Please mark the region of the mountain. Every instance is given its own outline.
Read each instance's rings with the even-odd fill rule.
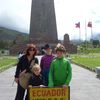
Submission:
[[[78,45],[82,43],[83,42],[85,41],[82,40],[75,39],[71,40],[71,43],[76,44],[74,45]],[[93,40],[99,40],[100,42],[100,33],[93,33]],[[89,40],[91,39],[87,40],[87,41],[91,41]]]
[[[23,33],[13,30],[2,27],[0,27],[0,40],[13,40],[17,37],[16,36],[21,34],[24,38],[26,41],[28,38],[28,34],[27,33]]]

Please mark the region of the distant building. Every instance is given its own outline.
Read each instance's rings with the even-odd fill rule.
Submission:
[[[0,50],[0,55],[5,55],[5,56],[10,54],[9,50]]]

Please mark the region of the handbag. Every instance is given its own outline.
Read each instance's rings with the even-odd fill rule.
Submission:
[[[21,86],[22,87],[25,89],[26,89],[28,88],[28,84],[29,80],[32,75],[33,74],[28,72],[24,74],[20,77],[19,78],[19,83]]]
[[[31,70],[32,66],[35,64],[33,59],[30,66],[30,70],[31,72],[26,72],[24,71],[20,73],[19,78],[19,82],[20,86],[24,88],[25,89],[29,88],[28,87],[29,80],[32,75],[32,71]]]

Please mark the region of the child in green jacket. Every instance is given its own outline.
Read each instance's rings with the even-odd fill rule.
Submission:
[[[64,57],[65,49],[65,48],[62,44],[58,44],[55,50],[56,50],[57,57],[53,60],[50,67],[49,78],[49,85],[48,86],[50,87],[61,86],[65,87],[68,86],[71,80],[72,76],[72,71],[70,62]]]

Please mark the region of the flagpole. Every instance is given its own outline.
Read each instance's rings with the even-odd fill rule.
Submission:
[[[93,28],[92,23],[92,21],[91,24],[91,39],[92,51],[93,49],[93,33],[92,26]],[[95,57],[93,55],[93,51],[92,53],[92,57]]]
[[[92,27],[91,28],[91,38],[93,41],[93,36]]]
[[[92,50],[94,48],[93,45],[93,31],[91,26],[91,38]],[[93,56],[93,53],[92,54]]]
[[[79,27],[79,41],[81,41],[81,29]]]
[[[87,50],[87,30],[86,23],[86,19],[85,22],[85,36],[86,48]]]
[[[88,27],[92,28],[91,29],[91,36],[90,40],[92,49],[93,51],[93,37],[92,26],[92,22],[90,20],[88,23]],[[93,57],[93,53],[92,51],[92,55]]]
[[[93,42],[93,38],[92,27],[92,22],[89,21],[88,23],[88,27],[92,28],[91,29],[91,39],[90,37],[91,41],[92,42]]]
[[[92,26],[92,21],[91,23],[91,28],[90,26],[91,30],[91,43],[93,49],[93,37]]]
[[[80,22],[79,22],[75,24],[77,29],[78,27],[79,29],[79,41],[81,41],[81,31],[80,26]]]

